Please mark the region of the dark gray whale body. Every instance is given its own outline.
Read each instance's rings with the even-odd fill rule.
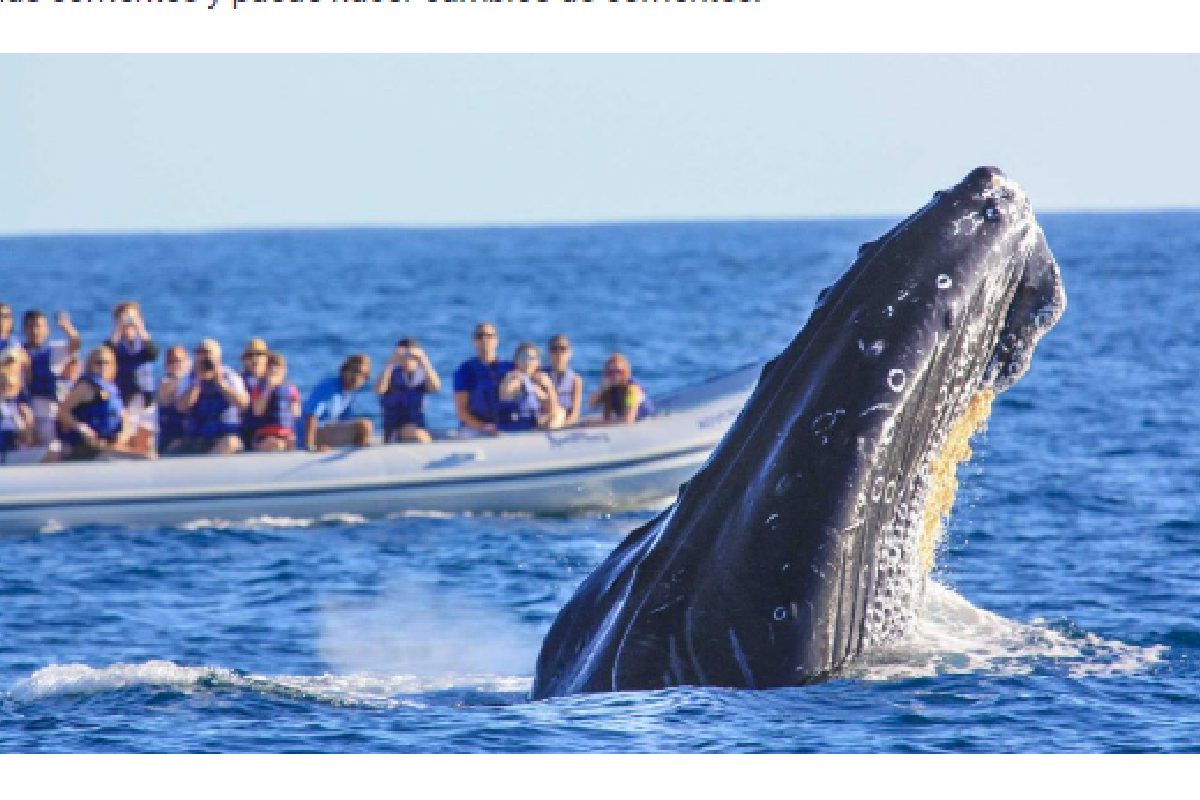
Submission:
[[[822,294],[810,319],[787,349],[765,367],[756,390],[706,466],[683,487],[674,506],[632,534],[586,579],[553,624],[539,653],[533,699],[583,692],[655,689],[679,685],[767,688],[823,681],[863,650],[898,639],[909,630],[931,561],[930,521],[949,509],[937,474],[975,403],[1011,386],[1027,370],[1037,340],[1056,322],[1066,305],[1056,263],[1021,188],[994,168],[979,168],[877,241],[864,245],[850,270]]]

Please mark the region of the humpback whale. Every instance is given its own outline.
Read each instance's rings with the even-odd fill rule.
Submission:
[[[810,318],[787,348],[764,367],[756,389],[706,465],[681,489],[674,505],[632,533],[583,582],[550,627],[538,656],[532,699],[575,693],[655,689],[681,685],[769,688],[825,681],[863,651],[900,639],[909,631],[932,563],[943,518],[953,503],[956,464],[970,455],[967,439],[987,417],[992,396],[1011,387],[1028,369],[1035,345],[1060,317],[1066,305],[1057,265],[1024,192],[998,169],[980,166],[876,241],[863,245],[848,272],[821,293]]]

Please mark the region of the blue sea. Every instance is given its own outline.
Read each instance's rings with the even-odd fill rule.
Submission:
[[[841,678],[817,686],[767,691],[689,688],[527,701],[534,663],[545,630],[582,578],[650,512],[564,517],[411,514],[378,520],[357,517],[202,519],[180,526],[88,526],[0,534],[0,752],[1200,752],[1200,369],[1200,213],[1042,216],[1070,300],[1063,320],[1041,342],[1030,374],[996,402],[987,432],[976,440],[917,629],[908,641],[855,663]],[[69,309],[87,345],[107,336],[113,304],[136,298],[156,340],[164,345],[215,336],[233,357],[252,336],[289,356],[292,377],[305,392],[352,352],[366,352],[378,365],[401,336],[417,336],[445,378],[471,353],[471,328],[485,318],[499,325],[502,351],[564,331],[575,341],[575,363],[593,388],[607,353],[624,352],[651,393],[675,389],[779,352],[805,321],[819,290],[849,267],[859,244],[886,231],[896,220],[413,230],[310,230],[0,238],[0,299],[15,308]],[[432,424],[449,425],[452,403],[446,393],[432,400]]]

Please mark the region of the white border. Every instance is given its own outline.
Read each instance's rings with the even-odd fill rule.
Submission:
[[[641,0],[458,2],[439,0],[263,0],[257,3],[228,0],[0,0],[0,52],[215,52],[603,53],[864,52],[1093,52],[1196,51],[1199,14],[1191,4],[1147,0],[1137,3],[1024,0],[910,0],[906,2],[789,0],[724,1],[700,0]]]

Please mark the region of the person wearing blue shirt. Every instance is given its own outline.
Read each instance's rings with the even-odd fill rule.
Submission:
[[[341,367],[339,374],[323,381],[316,386],[303,406],[300,419],[297,424],[297,440],[306,450],[323,452],[332,447],[365,446],[370,443],[373,433],[372,420],[363,416],[356,406],[360,391],[366,384],[370,376],[370,358],[363,354],[356,354],[348,357]]]
[[[384,441],[388,443],[397,442],[429,443],[433,440],[427,429],[423,405],[426,394],[440,391],[441,380],[427,356],[414,338],[403,338],[398,341],[392,356],[384,365],[375,387],[383,411]]]
[[[480,322],[474,330],[474,344],[477,355],[461,364],[453,376],[455,410],[460,424],[459,436],[468,436],[497,435],[500,410],[499,387],[504,376],[514,369],[514,363],[498,359],[497,354],[499,342],[496,326],[488,322]]]

